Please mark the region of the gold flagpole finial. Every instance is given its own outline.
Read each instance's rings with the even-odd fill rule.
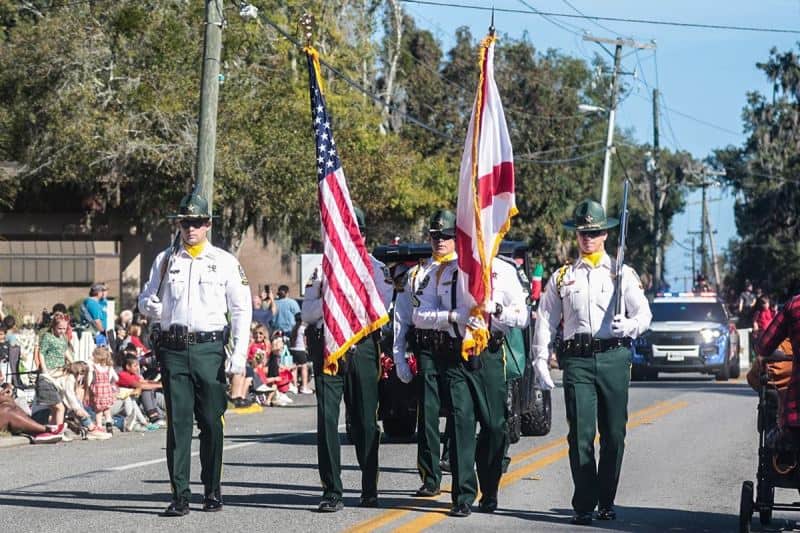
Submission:
[[[314,25],[315,25],[314,16],[308,12],[304,12],[299,19],[299,23],[303,31],[305,38],[305,43],[309,48],[312,44]]]

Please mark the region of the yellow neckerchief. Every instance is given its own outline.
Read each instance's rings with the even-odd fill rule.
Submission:
[[[439,263],[441,266],[455,259],[456,257],[456,252],[454,251],[445,255],[437,256],[434,252],[433,257],[434,262]],[[438,268],[436,272],[436,286],[438,287],[443,269],[444,268]]]
[[[433,255],[433,260],[440,264],[452,261],[456,256],[456,252],[454,251],[444,255],[440,255],[440,256],[435,253]]]
[[[600,250],[591,254],[587,254],[581,253],[581,260],[588,264],[590,266],[594,268],[599,266],[604,255],[604,250]]]
[[[207,240],[204,240],[194,245],[190,245],[184,241],[183,244],[184,248],[189,254],[193,259],[198,257],[204,249],[207,242]]]

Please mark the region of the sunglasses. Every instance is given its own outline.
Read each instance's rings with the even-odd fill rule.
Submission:
[[[444,233],[440,231],[433,231],[435,232],[430,232],[430,238],[433,240],[449,240],[454,239],[454,236],[449,235]]]
[[[195,218],[191,219],[181,219],[180,224],[181,228],[185,229],[194,228],[201,228],[209,222],[209,219],[205,218]]]
[[[591,231],[578,231],[579,235],[584,237],[591,238],[597,238],[601,236],[605,233],[605,230],[593,230]]]

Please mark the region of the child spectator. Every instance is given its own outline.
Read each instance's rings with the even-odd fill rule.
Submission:
[[[65,410],[62,401],[63,386],[59,387],[57,381],[48,378],[50,373],[62,369],[65,364],[72,362],[68,354],[69,343],[66,336],[68,321],[62,314],[51,320],[51,330],[43,334],[34,352],[34,365],[39,371],[39,376],[36,381],[35,390],[36,403],[50,409],[49,424],[56,429],[55,433],[63,433],[64,427],[64,418]]]
[[[116,399],[116,394],[111,384],[118,382],[118,377],[114,369],[110,351],[107,347],[99,346],[94,349],[93,354],[93,377],[91,383],[91,400],[90,404],[95,413],[95,421],[98,426],[110,429],[113,423],[111,415],[111,408],[114,404]]]
[[[48,432],[43,438],[51,436],[64,435],[65,425],[64,421],[67,414],[78,419],[87,432],[86,437],[92,440],[103,440],[111,438],[111,434],[97,427],[80,398],[85,395],[85,383],[89,368],[88,364],[84,362],[74,362],[41,375],[37,383],[37,400],[40,404],[49,406],[51,410],[51,423],[47,426]]]
[[[128,329],[127,343],[135,347],[137,351],[137,355],[141,356],[147,351],[148,351],[143,342],[141,337],[142,333],[142,329],[140,325],[136,324],[131,324]]]
[[[305,394],[313,394],[313,392],[309,387],[308,362],[307,351],[305,341],[305,331],[306,325],[301,318],[301,313],[295,314],[295,324],[290,336],[290,352],[294,363],[300,371],[300,377],[303,384],[298,393]]]
[[[290,391],[292,383],[292,369],[282,366],[282,362],[291,357],[283,341],[282,332],[278,331],[273,333],[272,346],[267,365],[268,367],[268,378],[281,378],[273,382],[277,387],[276,400],[289,404],[294,402],[286,393]]]
[[[69,353],[71,348],[68,339],[69,322],[66,316],[58,314],[52,317],[50,331],[43,333],[39,341],[38,348],[35,352],[34,356],[37,368],[43,373],[63,367],[66,363],[71,363],[72,359]]]
[[[763,295],[759,297],[755,306],[755,311],[753,317],[753,334],[756,339],[765,330],[774,317],[774,313],[770,305],[769,296]]]
[[[139,360],[135,353],[127,352],[122,363],[122,370],[119,372],[117,386],[139,391],[143,409],[150,422],[162,426],[166,425],[163,419],[159,405],[163,406],[163,395],[161,395],[162,385],[159,381],[145,379],[141,376]]]
[[[279,354],[279,371],[286,373],[290,380],[288,391],[293,394],[298,394],[297,379],[297,365],[294,363],[293,358],[286,344],[287,337],[280,331],[276,331],[273,335],[272,346],[272,354]]]

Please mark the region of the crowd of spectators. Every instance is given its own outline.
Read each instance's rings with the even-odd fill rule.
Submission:
[[[117,432],[156,431],[166,425],[164,402],[157,358],[151,349],[148,319],[134,310],[122,310],[116,319],[109,322],[107,292],[105,285],[95,283],[73,316],[61,302],[43,311],[40,317],[26,315],[19,324],[15,316],[3,314],[0,302],[0,380],[10,390],[13,385],[16,407],[31,419],[31,427],[43,427],[44,431],[31,435],[33,442],[48,443],[77,439],[107,440]],[[294,402],[292,395],[311,394],[310,367],[298,302],[289,296],[289,288],[281,284],[275,298],[268,287],[253,298],[253,317],[247,367],[245,376],[229,376],[229,398],[234,408],[246,408],[255,403],[265,406],[287,406]],[[0,430],[12,431],[16,428],[0,426]]]

